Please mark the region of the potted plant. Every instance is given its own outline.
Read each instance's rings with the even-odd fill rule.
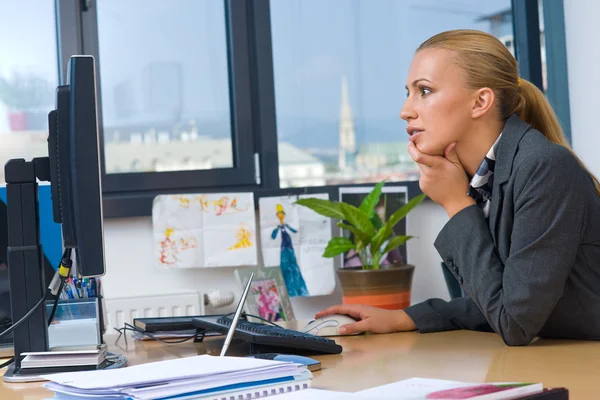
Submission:
[[[335,237],[330,240],[322,256],[330,258],[352,251],[360,257],[360,268],[341,268],[337,270],[342,292],[343,302],[347,304],[366,304],[389,309],[401,309],[410,305],[410,296],[414,266],[403,262],[381,263],[385,256],[414,236],[394,236],[393,228],[399,222],[418,204],[424,200],[424,194],[415,197],[387,218],[378,214],[375,209],[381,198],[384,182],[379,182],[363,200],[358,208],[348,203],[314,198],[297,199],[296,204],[306,207],[321,215],[335,219],[338,226],[349,233],[351,237]],[[384,193],[384,203],[387,201]]]
[[[0,100],[8,109],[9,128],[13,131],[34,130],[45,129],[47,122],[47,112],[46,108],[52,104],[53,98],[53,94],[50,88],[48,81],[43,78],[33,75],[24,75],[16,74],[10,79],[0,77]]]

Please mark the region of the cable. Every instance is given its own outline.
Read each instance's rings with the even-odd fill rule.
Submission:
[[[9,365],[14,362],[15,359],[14,356],[12,357],[8,360],[5,362],[1,364],[0,365],[0,369],[7,367]]]
[[[65,282],[66,281],[61,279],[60,286],[59,285],[58,295],[56,295],[51,313],[48,319],[48,326],[50,326],[53,320],[58,304],[60,296],[60,293],[62,293],[63,287]]]
[[[1,338],[10,333],[25,322],[26,322],[29,317],[31,317],[32,314],[36,312],[39,307],[45,303],[52,291],[48,290],[47,290],[45,294],[35,306],[17,322],[7,329],[1,333],[0,334],[0,338]]]
[[[252,314],[248,314],[244,312],[243,312],[240,317],[240,319],[244,319],[247,320],[247,317],[251,317],[265,322],[269,324],[278,327],[282,327],[273,322],[259,316],[254,315]],[[221,318],[228,318],[228,316],[233,314],[235,313],[228,313],[230,314],[226,314]]]
[[[47,322],[49,327],[54,317],[65,280],[69,275],[72,264],[71,255],[72,250],[68,247],[64,252],[59,267],[54,277],[59,277],[60,281],[58,292],[54,295],[56,296],[51,314]],[[17,322],[5,330],[0,333],[0,338],[1,338],[11,333],[30,318],[42,305],[44,305],[52,293],[54,278],[42,299]],[[1,369],[9,365],[15,361],[15,357],[14,356],[0,365],[0,369]]]
[[[52,323],[57,307],[59,300],[61,294],[66,280],[69,277],[72,264],[71,255],[72,249],[66,248],[64,252],[59,266],[55,275],[60,279],[60,283],[58,289],[51,313],[48,320],[48,327]]]
[[[198,339],[203,340],[205,335],[209,331],[200,332],[190,336],[175,340],[169,341],[164,340],[159,338],[154,335],[139,328],[124,322],[124,327],[119,329],[113,328],[122,335],[128,330],[142,334],[160,342],[166,344],[178,344],[186,342],[192,339]]]
[[[0,334],[0,338],[5,336],[12,332],[30,318],[33,313],[35,313],[40,306],[44,305],[47,300],[52,293],[53,282],[55,281],[55,277],[48,288],[45,294],[36,305],[25,314],[20,320],[4,331]],[[67,248],[64,253],[60,264],[55,275],[60,277],[61,281],[60,283],[63,284],[65,279],[68,277],[72,263],[70,258],[71,254],[71,249]],[[51,320],[50,318],[49,322],[50,324]],[[56,294],[59,296],[59,293]],[[52,316],[53,318],[54,311]]]
[[[247,317],[250,317],[258,319],[268,323],[269,324],[278,327],[282,327],[273,322],[258,316],[250,314],[243,314]]]

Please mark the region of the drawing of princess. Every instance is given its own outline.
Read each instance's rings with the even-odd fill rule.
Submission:
[[[297,234],[297,231],[284,222],[285,212],[281,204],[276,204],[276,215],[279,219],[280,223],[273,231],[271,236],[273,240],[277,237],[278,232],[281,232],[281,244],[280,267],[285,281],[289,296],[309,296],[307,288],[296,259],[291,237],[287,230]]]

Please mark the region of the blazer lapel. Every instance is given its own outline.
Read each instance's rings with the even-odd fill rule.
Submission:
[[[523,136],[532,126],[523,121],[514,113],[507,120],[497,150],[491,201],[489,219],[489,226],[494,242],[497,242],[496,234],[496,230],[499,214],[499,209],[503,199],[504,194],[502,188],[503,184],[507,182],[512,171],[513,161],[517,151],[519,142]]]

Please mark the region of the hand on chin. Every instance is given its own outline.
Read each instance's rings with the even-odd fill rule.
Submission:
[[[444,146],[440,148],[436,145],[432,146],[425,143],[414,143],[416,148],[422,153],[427,155],[434,156],[444,156],[445,146]]]

